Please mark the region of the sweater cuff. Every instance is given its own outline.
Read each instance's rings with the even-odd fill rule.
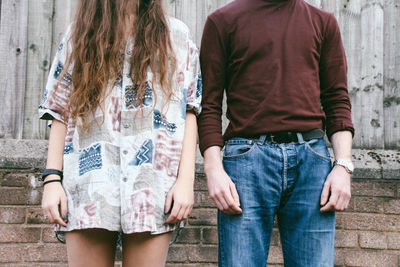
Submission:
[[[353,139],[354,138],[354,134],[355,132],[354,127],[352,123],[347,123],[340,121],[339,122],[331,123],[331,124],[327,126],[327,135],[330,141],[332,135],[337,132],[342,131],[350,131],[352,135]]]
[[[222,135],[220,134],[207,134],[209,135],[201,136],[200,135],[199,145],[200,151],[202,156],[204,157],[204,151],[208,148],[214,146],[218,146],[222,148],[224,145],[224,139]]]

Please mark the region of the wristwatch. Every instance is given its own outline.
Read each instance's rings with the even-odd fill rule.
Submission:
[[[333,164],[333,166],[338,165],[343,166],[345,169],[349,174],[353,174],[354,170],[354,166],[352,162],[352,161],[347,160],[343,159],[336,159]]]

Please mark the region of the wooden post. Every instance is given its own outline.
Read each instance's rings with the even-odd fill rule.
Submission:
[[[384,148],[384,142],[383,93],[383,59],[384,37],[383,31],[384,25],[383,7],[380,0],[364,0],[361,9],[361,56],[362,60],[361,67],[361,85],[360,89],[362,92],[360,96],[360,101],[358,101],[357,111],[361,114],[359,129],[357,129],[358,134],[362,136],[358,146],[365,148]]]
[[[384,74],[383,78],[384,90],[384,98],[383,102],[384,108],[384,119],[385,141],[385,148],[391,148],[395,149],[400,147],[400,54],[399,50],[400,38],[400,3],[396,0],[386,0],[384,6],[384,65]]]
[[[348,88],[352,105],[352,117],[356,133],[354,139],[354,143],[356,147],[360,146],[362,142],[361,134],[360,134],[362,114],[361,109],[362,105],[361,101],[363,96],[363,92],[361,89],[361,66],[363,62],[361,52],[361,10],[362,0],[353,0],[348,2],[341,12],[341,19],[339,22],[341,26],[343,42],[346,52],[348,67]]]
[[[39,121],[37,110],[43,95],[43,93],[47,79],[49,69],[52,61],[51,56],[52,34],[53,8],[54,0],[29,0],[28,37],[27,70],[26,83],[23,138],[26,139],[45,139],[45,130],[47,125],[45,121]]]
[[[2,0],[1,5],[0,38],[0,94],[0,103],[2,111],[0,113],[0,138],[10,138],[21,139],[23,126],[24,102],[26,67],[27,41],[28,19],[28,1],[24,0]]]

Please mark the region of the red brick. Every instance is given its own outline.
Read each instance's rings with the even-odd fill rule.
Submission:
[[[388,248],[387,247],[387,239],[385,233],[379,232],[367,232],[363,231],[365,232],[360,232],[359,237],[359,239],[360,247],[365,248],[384,249]]]
[[[41,186],[41,184],[38,180],[39,174],[25,173],[12,173],[5,175],[3,180],[1,183],[2,186],[19,187],[37,187]]]
[[[187,259],[187,251],[186,246],[185,246],[174,245],[169,248],[167,260],[169,262],[185,262]]]
[[[391,199],[393,200],[389,200],[384,203],[384,209],[385,213],[392,214],[400,214],[400,199]]]
[[[26,252],[22,257],[25,262],[66,262],[67,260],[66,245],[60,243],[58,244],[35,244],[26,246]]]
[[[363,181],[361,182],[357,181],[353,181],[352,184],[352,195],[355,196],[375,196],[392,197],[395,195],[396,187],[396,183],[388,182],[367,182]]]
[[[59,242],[55,236],[54,228],[52,227],[44,227],[42,230],[42,241],[46,243],[57,243]]]
[[[25,245],[18,245],[12,244],[14,245],[10,245],[6,244],[8,245],[0,245],[0,261],[1,263],[14,262],[19,262],[22,260],[21,259],[25,253]]]
[[[14,223],[24,223],[25,221],[26,209],[22,207],[0,207],[0,223],[5,223],[9,224]]]
[[[375,214],[359,213],[337,213],[337,229],[358,230],[365,230],[388,231],[400,231],[400,216],[394,215]]]
[[[196,191],[194,197],[195,195],[195,207],[200,207],[205,208],[209,207],[210,208],[216,208],[215,204],[214,203],[209,197],[209,195],[207,191]]]
[[[206,191],[207,189],[207,180],[205,174],[196,174],[194,186],[194,190],[199,191]]]
[[[68,267],[68,263],[65,263],[57,262],[55,263],[24,263],[8,264],[5,266],[10,267],[33,267],[31,266],[38,267]]]
[[[189,217],[189,223],[192,225],[216,225],[217,223],[217,209],[194,209]]]
[[[398,259],[397,255],[392,254],[383,252],[365,251],[347,251],[345,254],[345,262],[346,266],[359,267],[398,267]]]
[[[334,254],[335,256],[334,261],[334,265],[337,266],[343,266],[345,261],[344,258],[345,260],[345,252],[344,254],[345,250],[343,249],[335,248]]]
[[[272,246],[271,246],[269,250],[268,259],[268,263],[271,264],[279,264],[283,263],[283,259],[282,250],[280,247]]]
[[[393,249],[400,250],[400,233],[389,233],[391,232],[387,233],[388,244],[388,248],[391,249]]]
[[[218,258],[218,254],[217,252],[218,250],[216,246],[196,246],[194,247],[188,247],[188,251],[189,261],[194,262],[217,262]]]
[[[186,227],[181,230],[178,237],[176,241],[178,243],[199,243],[201,238],[200,237],[200,228],[192,228]]]
[[[41,190],[21,188],[0,188],[0,205],[21,205],[25,204],[36,205],[40,204],[41,198]]]
[[[39,207],[29,207],[27,213],[27,223],[30,224],[39,224],[48,223],[44,220],[43,216],[43,212],[41,208]]]
[[[203,228],[203,243],[212,244],[217,244],[218,242],[218,231],[216,227],[214,228]]]
[[[335,247],[341,248],[340,247],[344,248],[357,247],[358,247],[358,238],[357,233],[353,231],[349,231],[337,230],[335,236]]]
[[[272,232],[272,234],[270,244],[272,246],[279,246],[281,245],[280,238],[279,230],[274,228]]]
[[[41,229],[37,227],[26,227],[18,225],[17,226],[13,225],[1,225],[0,228],[0,242],[3,243],[12,243],[10,242],[16,243],[37,242],[41,239],[40,238]]]
[[[354,196],[351,201],[353,202],[353,211],[363,212],[374,213],[382,213],[384,212],[383,205],[383,200],[382,198],[372,197],[364,197]]]

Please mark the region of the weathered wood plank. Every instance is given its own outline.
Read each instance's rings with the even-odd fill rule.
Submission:
[[[53,58],[55,53],[64,33],[69,25],[72,21],[74,17],[75,11],[78,1],[79,0],[67,0],[69,1],[61,0],[54,0],[54,11],[53,30],[52,37],[53,35],[52,42],[52,50],[51,57]]]
[[[45,121],[39,121],[37,109],[42,97],[47,77],[51,62],[50,53],[51,53],[52,35],[52,30],[53,8],[54,0],[29,0],[28,52],[27,55],[27,68],[24,115],[24,120],[23,139],[44,139],[47,126]]]
[[[361,83],[361,67],[362,63],[361,48],[361,6],[362,0],[352,0],[346,4],[346,7],[343,7],[341,11],[341,18],[340,23],[343,42],[346,52],[348,67],[348,87],[352,105],[352,116],[355,129],[356,130],[354,140],[355,147],[361,144],[360,126],[362,114],[359,110],[361,106],[362,92],[360,89]]]
[[[0,39],[0,95],[0,104],[2,108],[0,115],[0,138],[14,138],[18,139],[22,138],[24,106],[24,95],[25,87],[26,65],[27,41],[28,19],[28,2],[25,0],[3,0],[1,4]]]
[[[358,131],[361,136],[361,140],[357,145],[364,148],[384,148],[384,135],[383,131],[384,127],[383,110],[383,57],[384,37],[383,32],[384,16],[382,4],[379,0],[366,0],[362,1],[361,14],[361,57],[362,59],[360,88],[362,92],[360,97],[359,106],[356,106],[356,111],[362,114]]]
[[[321,8],[322,6],[322,0],[305,0],[306,2],[316,7]]]
[[[384,108],[384,112],[385,148],[400,148],[400,51],[400,4],[398,0],[386,0],[384,3],[384,38],[385,42],[384,47],[384,75],[383,79],[384,85],[384,98],[383,102]]]
[[[176,4],[175,0],[162,0],[164,1],[163,3],[167,13],[170,16],[175,17]]]
[[[189,28],[193,36],[195,36],[196,41],[198,40],[196,30],[197,15],[196,4],[196,0],[175,0],[176,4],[176,14],[175,12],[176,18],[177,18],[183,21]]]

